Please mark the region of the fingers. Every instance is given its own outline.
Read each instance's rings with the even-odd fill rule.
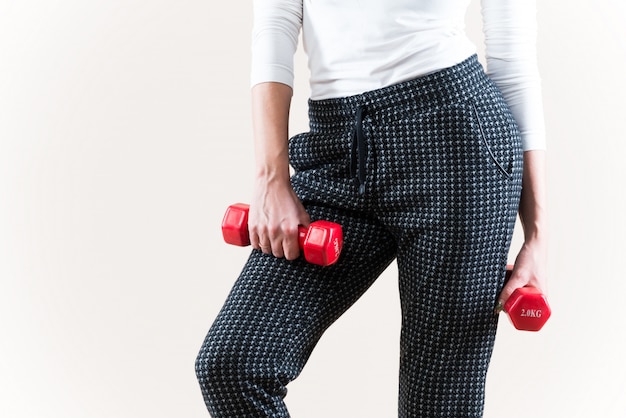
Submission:
[[[249,232],[251,245],[253,249],[261,251],[266,254],[272,254],[272,247],[269,233],[265,230],[259,227],[249,225]]]
[[[298,234],[298,225],[291,225],[293,226],[272,227],[267,226],[263,227],[259,226],[251,226],[250,233],[251,243],[254,248],[261,251],[265,254],[272,255],[278,258],[285,258],[288,260],[293,260],[299,257],[300,253]]]
[[[299,257],[300,253],[299,240],[298,234],[299,234],[297,224],[285,230],[285,234],[282,242],[276,244],[281,246],[280,255],[275,254],[275,256],[280,257],[284,257],[288,260],[293,260]]]
[[[269,252],[270,253],[266,252],[267,254],[271,253],[278,258],[282,258],[284,255],[284,251],[283,247],[285,239],[285,231],[281,227],[268,228],[268,238],[270,247]]]
[[[504,305],[513,292],[518,288],[526,286],[529,282],[520,274],[516,274],[517,272],[513,269],[513,273],[503,288],[498,298],[495,310],[497,314],[498,313],[504,310]]]

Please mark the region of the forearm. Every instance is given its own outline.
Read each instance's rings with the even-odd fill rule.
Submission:
[[[288,142],[288,127],[289,111],[292,94],[292,88],[282,83],[269,82],[255,85],[252,89],[252,112],[255,153],[256,177],[268,181],[278,181],[283,182],[289,179]]]
[[[526,286],[533,286],[547,294],[546,262],[547,258],[547,237],[546,182],[545,178],[546,170],[546,160],[545,151],[541,150],[524,151],[524,164],[522,186],[522,193],[519,208],[519,214],[524,232],[524,243],[516,258],[513,274],[500,293],[498,306],[496,312],[500,311],[503,305],[515,289]]]
[[[310,223],[309,217],[291,186],[289,167],[288,144],[288,123],[292,89],[287,85],[275,82],[256,84],[252,89],[253,134],[254,138],[256,167],[254,193],[251,203],[248,222],[251,242],[253,247],[267,253],[272,253],[277,257],[285,257],[291,260],[299,256],[298,239],[298,225],[306,226]]]
[[[547,217],[546,198],[547,200],[546,185],[546,156],[544,150],[524,151],[524,167],[522,185],[522,192],[519,209],[519,214],[523,229],[526,242],[546,242]]]

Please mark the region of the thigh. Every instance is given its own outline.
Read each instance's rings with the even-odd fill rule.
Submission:
[[[503,282],[507,248],[482,244],[474,245],[461,239],[449,238],[449,251],[444,256],[438,249],[441,245],[440,236],[434,237],[427,234],[418,239],[408,248],[404,248],[398,259],[403,318],[401,335],[400,406],[401,417],[481,417],[484,400],[484,385],[495,339],[497,320],[494,310],[497,293]]]
[[[280,378],[282,385],[297,377],[314,346],[326,328],[331,324],[360,297],[395,257],[396,245],[386,229],[372,219],[348,212],[332,211],[318,207],[307,207],[313,219],[330,219],[342,225],[345,239],[341,255],[337,263],[326,267],[309,264],[301,258],[293,261],[289,261],[253,251],[209,332],[203,348],[204,353],[215,352],[214,347],[219,344],[218,352],[226,358],[235,356],[243,367],[250,367],[249,374],[263,373],[265,378],[273,379]]]

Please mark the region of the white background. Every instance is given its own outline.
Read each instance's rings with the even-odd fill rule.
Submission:
[[[201,342],[249,251],[222,244],[219,227],[224,208],[232,202],[250,200],[252,172],[248,79],[251,2],[214,2],[194,0],[19,0],[0,0],[0,417],[57,417],[61,418],[207,417],[195,378],[194,361]],[[626,371],[623,315],[624,275],[621,263],[625,251],[624,144],[626,51],[625,6],[621,0],[556,0],[539,2],[539,50],[548,134],[551,233],[550,298],[554,316],[540,333],[516,332],[503,316],[489,377],[485,417],[626,417]],[[323,338],[301,377],[291,385],[287,401],[294,417],[394,417],[396,412],[399,313],[393,265],[363,298]],[[293,134],[306,129],[307,74],[303,54],[299,53],[292,126]],[[468,15],[469,32],[481,48],[479,4],[474,0]]]

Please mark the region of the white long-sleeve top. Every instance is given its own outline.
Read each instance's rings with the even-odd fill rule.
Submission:
[[[293,86],[294,74],[293,58],[301,29],[310,71],[311,98],[315,100],[347,96],[384,87],[411,79],[460,63],[476,52],[476,47],[465,34],[464,16],[471,0],[254,0],[254,21],[252,37],[252,56],[251,83],[278,82]],[[540,80],[536,57],[536,19],[535,0],[481,0],[486,51],[487,72],[502,92],[520,128],[524,150],[545,149],[545,135]]]

